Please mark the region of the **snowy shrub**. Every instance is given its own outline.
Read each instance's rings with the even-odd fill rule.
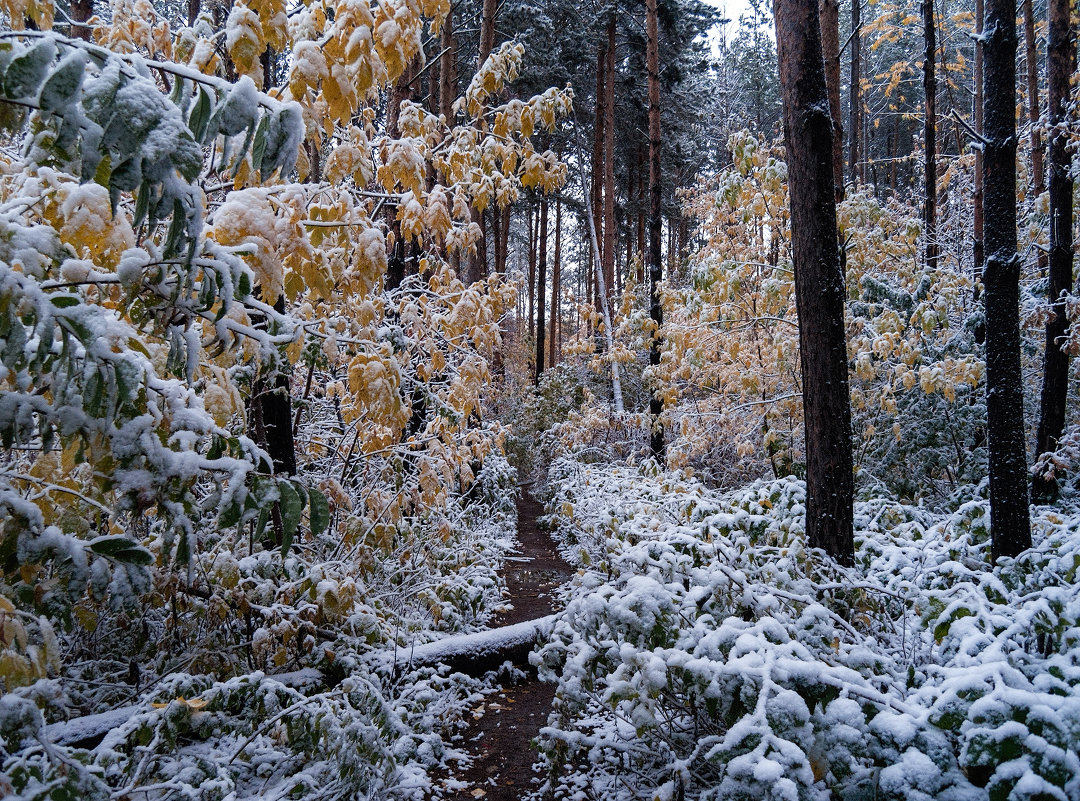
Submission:
[[[1075,520],[1046,514],[1038,519],[1038,546],[1022,559],[991,570],[985,561],[988,531],[987,503],[978,499],[945,516],[881,499],[857,505],[857,567],[845,570],[804,545],[804,484],[793,479],[757,483],[727,494],[713,493],[686,475],[563,460],[552,467],[551,519],[567,555],[586,570],[536,658],[543,675],[559,681],[555,709],[541,738],[557,798],[813,799],[825,792],[851,799],[1070,799],[1080,790],[1077,726],[1080,721],[1080,671],[1076,664],[1080,592],[1075,581],[1080,549]]]

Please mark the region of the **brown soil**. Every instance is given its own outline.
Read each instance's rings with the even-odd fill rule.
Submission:
[[[519,801],[535,788],[541,777],[532,770],[538,754],[531,743],[541,726],[545,725],[554,695],[554,686],[539,681],[526,664],[516,666],[529,672],[529,677],[517,685],[504,687],[488,697],[473,712],[474,721],[462,735],[462,741],[474,758],[471,766],[454,778],[469,786],[447,797],[454,801]],[[536,518],[543,514],[543,507],[524,490],[518,504],[518,536],[522,561],[509,562],[503,573],[513,608],[499,615],[492,624],[494,628],[544,616],[554,611],[553,591],[569,578],[572,571],[560,556],[549,534],[538,527]]]

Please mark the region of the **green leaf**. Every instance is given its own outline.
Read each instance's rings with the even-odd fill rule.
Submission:
[[[313,535],[318,536],[325,532],[329,524],[330,514],[328,501],[324,494],[319,490],[312,488],[309,492],[310,520],[310,526]]]
[[[243,510],[241,504],[234,499],[223,509],[218,518],[217,523],[218,528],[222,530],[235,526],[239,523]]]
[[[67,308],[78,305],[80,304],[80,300],[77,296],[71,295],[55,295],[50,297],[51,304],[57,308]]]
[[[303,507],[300,497],[291,481],[283,480],[279,482],[280,504],[283,532],[282,557],[286,556],[290,548],[300,521]]]
[[[150,185],[148,181],[143,181],[140,187],[136,198],[136,202],[132,227],[137,229],[146,218],[149,209]]]
[[[13,60],[7,70],[4,79],[4,90],[6,97],[15,100],[31,100],[37,97],[39,89],[56,54],[55,44],[50,39],[43,39],[37,44]]]
[[[89,543],[89,547],[92,552],[103,556],[112,557],[121,552],[128,550],[135,549],[141,547],[135,542],[126,536],[120,535],[99,537]]]
[[[54,113],[63,111],[69,107],[72,100],[78,93],[85,75],[87,57],[82,51],[76,50],[64,58],[48,77],[42,86],[38,98],[38,104],[42,111]]]
[[[269,115],[264,115],[260,121],[256,131],[252,147],[252,169],[257,172],[261,171],[264,156],[266,152],[267,144],[267,134],[269,122]]]
[[[112,556],[115,561],[127,564],[142,565],[149,565],[154,561],[153,556],[149,551],[137,546],[136,547],[119,551]]]

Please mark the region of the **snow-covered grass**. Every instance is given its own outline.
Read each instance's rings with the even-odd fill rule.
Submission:
[[[805,486],[794,478],[759,482],[729,493],[714,492],[679,472],[562,460],[551,469],[549,509],[565,554],[585,570],[537,658],[542,674],[559,682],[555,709],[541,737],[554,796],[569,799],[742,799],[792,801],[825,798],[1067,801],[1080,797],[1080,517],[1074,509],[1034,508],[1034,548],[1017,560],[989,566],[989,504],[977,496],[950,512],[933,512],[884,499],[861,502],[856,507],[857,566],[846,570],[805,546]]]

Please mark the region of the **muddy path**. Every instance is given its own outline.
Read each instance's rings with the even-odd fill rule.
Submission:
[[[538,756],[531,743],[547,719],[554,695],[555,685],[540,682],[528,665],[516,666],[528,672],[528,678],[512,686],[505,685],[473,710],[473,721],[462,735],[461,743],[474,758],[471,766],[453,777],[467,786],[446,796],[455,801],[519,801],[536,788],[541,777],[532,770]],[[504,626],[548,615],[555,610],[553,594],[556,588],[569,579],[573,571],[560,556],[549,533],[540,529],[536,519],[545,513],[543,507],[524,488],[518,504],[518,534],[520,553],[503,571],[513,608],[494,619],[491,627]]]

